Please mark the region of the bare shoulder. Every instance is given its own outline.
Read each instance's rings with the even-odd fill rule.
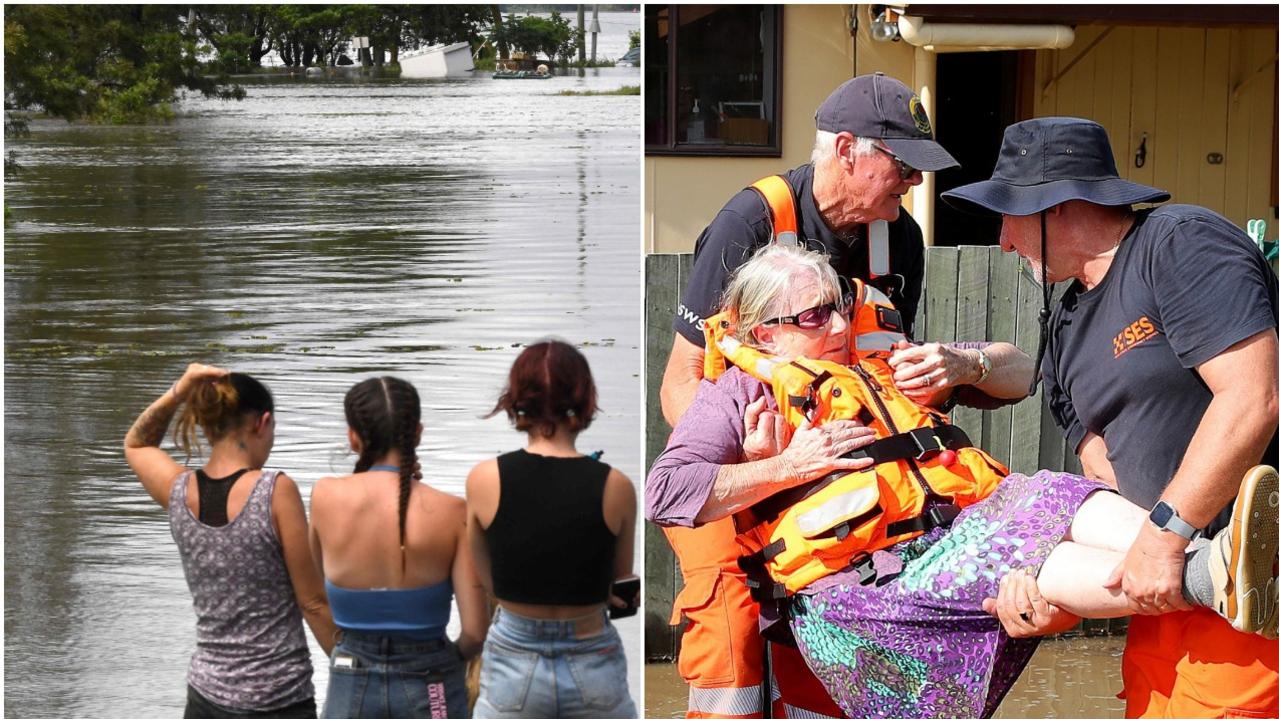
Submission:
[[[276,477],[272,493],[271,502],[273,509],[277,510],[295,507],[301,508],[303,503],[299,487],[295,481],[284,472],[279,472]]]
[[[604,491],[604,503],[606,510],[627,513],[633,512],[636,504],[636,489],[631,480],[624,474],[615,468],[610,468],[606,481]]]
[[[496,458],[483,461],[474,466],[468,475],[466,483],[467,495],[471,496],[476,490],[481,492],[496,487],[500,477]]]
[[[613,494],[624,495],[634,498],[636,491],[633,482],[624,474],[615,468],[610,467],[610,470],[606,479],[605,489],[606,495]]]

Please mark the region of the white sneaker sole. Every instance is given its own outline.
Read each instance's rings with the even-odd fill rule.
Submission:
[[[1257,466],[1246,474],[1235,502],[1229,530],[1234,548],[1229,566],[1233,592],[1234,615],[1231,619],[1232,626],[1239,631],[1273,635],[1279,621],[1276,615],[1279,597],[1273,571],[1279,544],[1279,472],[1268,466]]]

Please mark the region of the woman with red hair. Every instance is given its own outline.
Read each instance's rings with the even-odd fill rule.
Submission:
[[[592,717],[626,719],[637,714],[628,692],[625,657],[618,634],[606,615],[614,580],[632,576],[636,507],[635,488],[623,473],[576,450],[576,437],[589,426],[596,412],[596,391],[586,359],[573,347],[561,341],[544,341],[525,348],[512,367],[507,385],[490,415],[505,412],[516,429],[527,434],[527,447],[478,464],[467,477],[468,532],[481,576],[500,604],[484,646],[479,697],[473,714],[478,719],[497,717]]]

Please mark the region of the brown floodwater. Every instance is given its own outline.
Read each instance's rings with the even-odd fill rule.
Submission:
[[[1115,697],[1121,689],[1120,662],[1124,641],[1122,637],[1084,637],[1044,641],[995,715],[995,719],[1055,719],[1061,717],[1086,717],[1090,719],[1122,719],[1124,703]],[[673,664],[648,664],[645,668],[645,688],[646,716],[650,719],[678,719],[683,717],[687,704],[687,691]]]
[[[34,120],[29,138],[5,143],[22,167],[5,176],[4,705],[11,716],[136,718],[180,716],[195,632],[191,601],[164,513],[148,498],[123,461],[121,442],[134,417],[195,359],[259,375],[275,393],[279,424],[271,464],[296,478],[305,497],[320,476],[351,470],[341,406],[347,387],[376,373],[402,375],[423,391],[422,463],[428,483],[459,494],[474,463],[523,444],[502,417],[484,420],[521,345],[552,334],[579,346],[594,368],[602,412],[578,444],[638,480],[640,472],[639,194],[641,97],[558,95],[560,89],[605,90],[640,83],[636,68],[608,68],[537,83],[495,81],[487,76],[441,81],[258,82],[238,104],[189,97],[168,125],[103,127]],[[640,678],[640,619],[620,620],[635,694]],[[316,689],[322,698],[329,671],[313,641]],[[638,15],[613,13],[605,26],[638,25]]]

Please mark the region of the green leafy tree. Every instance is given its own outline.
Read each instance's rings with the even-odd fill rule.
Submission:
[[[272,25],[276,20],[276,14],[272,6],[260,5],[208,5],[194,7],[193,20],[201,38],[216,51],[216,58],[209,66],[230,73],[247,73],[260,66],[263,57],[273,49]]]
[[[533,16],[517,17],[509,14],[499,29],[495,27],[491,40],[500,46],[504,44],[515,50],[520,50],[533,55],[543,54],[548,58],[560,58],[561,63],[566,64],[576,50],[582,34],[570,25],[569,21],[557,12],[551,12],[549,19]]]
[[[141,5],[8,5],[5,10],[5,110],[38,108],[53,116],[71,120],[81,119],[122,124],[171,118],[172,104],[179,90],[197,91],[207,96],[240,99],[244,89],[229,83],[224,75],[210,77],[202,72],[197,56],[197,39],[185,17],[187,6]]]

